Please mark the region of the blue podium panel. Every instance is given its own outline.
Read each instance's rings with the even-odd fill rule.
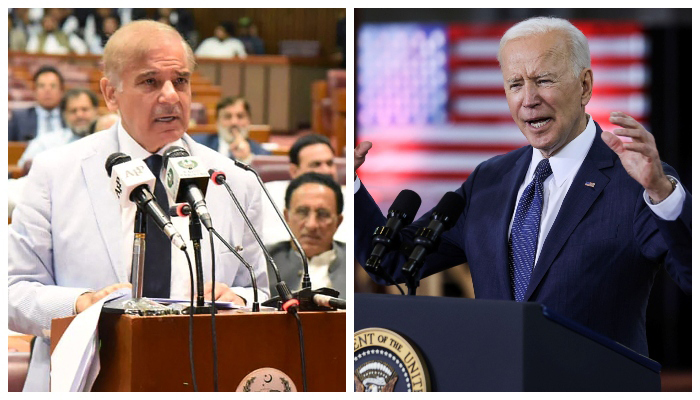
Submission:
[[[355,331],[367,328],[385,328],[404,336],[422,353],[429,372],[432,391],[660,391],[659,364],[572,321],[552,313],[537,303],[519,303],[511,301],[477,300],[437,297],[361,294],[355,294]]]

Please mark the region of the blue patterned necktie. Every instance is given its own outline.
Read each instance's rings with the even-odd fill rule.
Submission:
[[[167,237],[149,217],[147,220],[147,229],[144,265],[143,292],[143,297],[156,298],[170,298],[171,266],[171,248],[169,239]],[[158,204],[166,213],[168,209],[168,201],[166,192],[160,178],[160,170],[162,166],[162,156],[155,154],[144,160],[156,177],[156,181],[154,193]]]
[[[524,190],[518,203],[515,216],[511,230],[509,245],[509,266],[515,301],[523,301],[530,279],[534,265],[537,247],[544,192],[543,183],[552,173],[548,159],[543,159],[539,163],[535,171],[533,180]]]

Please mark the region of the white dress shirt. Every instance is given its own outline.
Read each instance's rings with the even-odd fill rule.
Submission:
[[[37,133],[35,138],[48,134],[52,134],[63,129],[61,121],[61,117],[59,107],[56,107],[51,110],[48,110],[36,104],[35,108],[37,116]]]
[[[189,299],[190,291],[189,269],[186,258],[179,249],[171,245],[171,274],[170,297],[178,299]],[[122,236],[124,239],[122,252],[124,265],[121,266],[131,281],[131,263],[133,250],[134,224],[135,215],[137,207],[135,203],[131,203],[128,207],[121,209],[121,223]],[[119,151],[128,155],[133,159],[145,159],[153,155],[140,146],[125,130],[120,119],[118,127],[118,137]],[[171,221],[176,229],[182,236],[186,243],[190,243],[188,223],[188,218],[172,217]],[[190,150],[182,139],[163,146],[157,154],[162,156],[166,149],[173,145],[183,147],[189,152]],[[194,260],[194,254],[193,247],[188,245],[187,249],[191,260]],[[150,232],[147,234],[163,234],[160,232]],[[175,205],[168,199],[170,206]],[[196,289],[196,277],[196,273],[194,276]]]
[[[596,129],[593,119],[587,115],[588,119],[587,126],[581,134],[549,159],[552,173],[543,183],[544,189],[541,221],[535,261],[535,265],[547,236],[554,222],[574,178],[588,153],[595,137]],[[643,196],[646,203],[657,216],[666,220],[675,220],[680,215],[685,197],[685,192],[680,182],[674,191],[663,201],[655,205],[650,204],[648,193],[644,192]],[[519,200],[524,190],[533,179],[537,165],[544,158],[539,150],[532,148],[532,158],[524,180],[519,189],[509,228],[509,235]],[[356,177],[354,184],[355,194],[360,189],[361,181]]]
[[[215,37],[211,37],[206,39],[200,44],[195,53],[196,56],[201,57],[224,58],[231,58],[235,57],[246,58],[246,53],[245,48],[242,42],[235,38],[228,38],[222,41]]]

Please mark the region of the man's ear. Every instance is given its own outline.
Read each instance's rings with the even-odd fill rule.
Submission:
[[[336,227],[336,231],[342,222],[343,220],[343,215],[341,214],[339,214],[338,217],[338,222]]]
[[[289,224],[289,214],[287,209],[286,208],[283,210],[283,214],[286,222]]]
[[[296,178],[299,167],[295,164],[294,163],[290,163],[289,168],[290,175],[291,179],[292,179]]]
[[[593,71],[589,68],[585,68],[582,72],[580,77],[580,81],[582,88],[582,97],[581,101],[584,108],[588,104],[592,96],[593,78]]]
[[[117,112],[119,108],[118,107],[118,103],[115,95],[116,93],[116,89],[106,77],[102,77],[100,81],[100,87],[108,109],[112,112]]]

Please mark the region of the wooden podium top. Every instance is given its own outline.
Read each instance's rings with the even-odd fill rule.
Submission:
[[[152,316],[134,316],[103,313],[100,318],[99,327],[101,371],[93,388],[94,391],[192,391],[188,343],[188,315]],[[247,375],[258,368],[269,367],[278,369],[290,377],[299,391],[303,389],[298,331],[295,318],[283,312],[274,311],[257,313],[228,310],[220,311],[216,318],[219,391],[234,391]],[[346,313],[342,311],[327,312],[299,312],[303,325],[308,391],[345,391],[345,339]],[[213,391],[211,315],[194,315],[194,350],[198,389],[202,391]],[[52,351],[73,317],[52,320],[51,347]]]

